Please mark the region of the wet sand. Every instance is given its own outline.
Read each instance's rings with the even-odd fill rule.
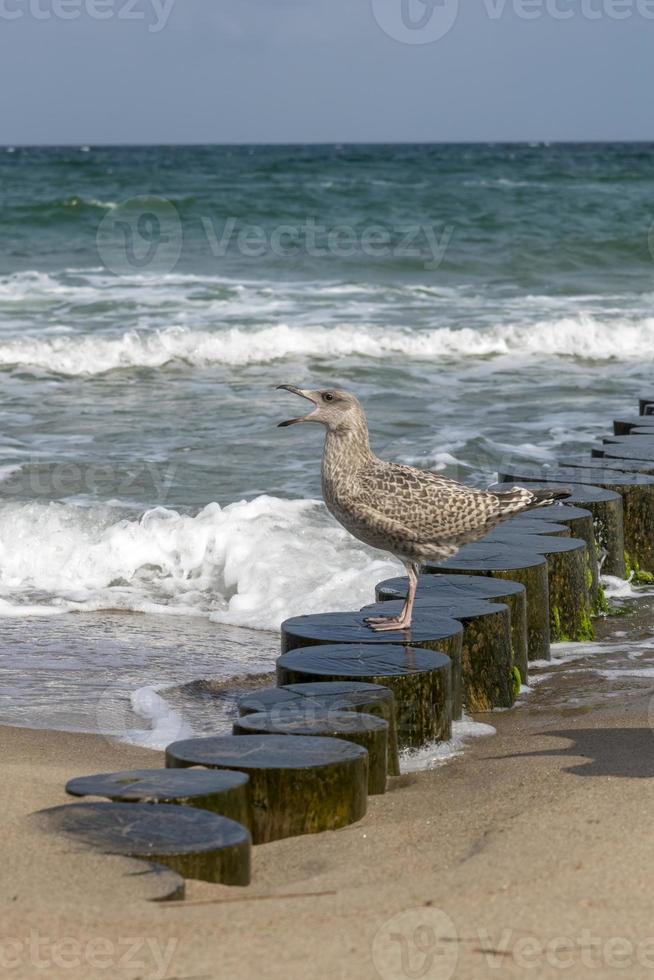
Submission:
[[[4,728],[1,732],[5,813],[1,840],[0,963],[9,976],[153,978],[357,978],[476,978],[490,976],[654,977],[654,939],[650,861],[654,803],[654,742],[650,722],[654,665],[652,600],[646,600],[634,614],[602,623],[603,651],[536,669],[534,689],[512,710],[478,718],[496,726],[497,735],[473,741],[465,754],[436,770],[399,777],[385,796],[372,799],[365,820],[341,831],[277,842],[254,849],[253,886],[242,890],[188,881],[186,901],[160,904],[148,901],[162,885],[147,875],[134,874],[134,862],[72,851],[69,845],[41,833],[27,817],[33,810],[66,802],[63,785],[73,775],[163,763],[162,754],[89,736]]]

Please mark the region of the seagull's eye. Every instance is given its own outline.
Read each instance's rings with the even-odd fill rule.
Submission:
[[[322,395],[323,400],[326,402],[330,402],[334,401],[334,396],[331,392],[327,392]]]

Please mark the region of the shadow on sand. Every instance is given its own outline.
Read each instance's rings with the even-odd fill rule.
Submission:
[[[557,748],[515,754],[504,758],[557,756],[562,757],[587,757],[588,761],[567,767],[565,771],[581,776],[604,776],[638,778],[654,778],[654,732],[649,728],[598,728],[596,729],[562,730],[542,732],[545,736],[570,740],[570,745]]]

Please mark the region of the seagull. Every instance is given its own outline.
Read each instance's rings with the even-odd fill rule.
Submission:
[[[290,385],[279,385],[277,390],[284,390],[308,400],[314,407],[309,414],[279,423],[281,428],[304,422],[322,423],[326,430],[322,462],[322,494],[327,508],[340,524],[357,539],[374,548],[389,552],[403,563],[408,573],[409,587],[405,604],[397,617],[368,617],[366,624],[375,632],[410,629],[420,567],[427,561],[442,561],[456,554],[463,545],[479,540],[501,522],[527,510],[548,506],[571,495],[569,488],[531,489],[517,487],[501,492],[475,489],[431,472],[380,459],[371,451],[366,417],[360,402],[353,394],[340,389],[306,390]]]

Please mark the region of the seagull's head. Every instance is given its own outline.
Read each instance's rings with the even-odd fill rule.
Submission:
[[[345,391],[337,389],[311,390],[301,389],[291,385],[280,385],[277,390],[284,390],[301,397],[312,403],[314,407],[308,414],[279,423],[279,427],[285,427],[302,422],[317,422],[322,424],[329,430],[333,432],[344,432],[357,428],[364,417],[360,403],[355,396]]]

